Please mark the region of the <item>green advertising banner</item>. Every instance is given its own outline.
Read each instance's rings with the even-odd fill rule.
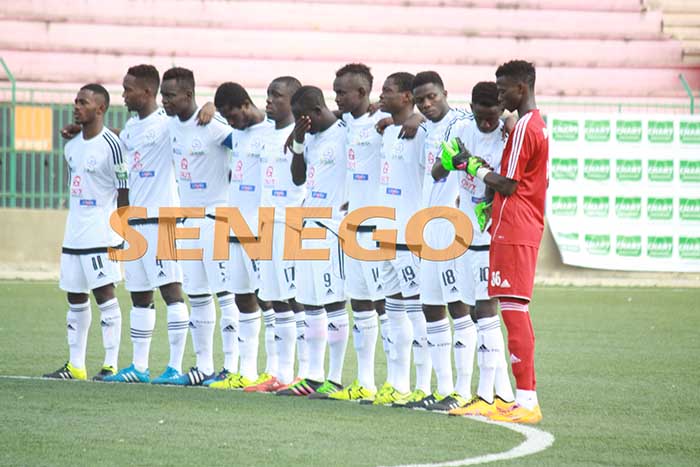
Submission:
[[[594,114],[557,113],[548,115],[550,172],[546,211],[548,222],[564,263],[582,267],[614,270],[700,272],[700,117],[688,115]]]

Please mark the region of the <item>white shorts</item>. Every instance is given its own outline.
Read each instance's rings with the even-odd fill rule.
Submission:
[[[137,260],[124,262],[125,284],[126,289],[131,292],[135,292],[150,291],[164,285],[174,283],[182,283],[182,270],[178,261],[168,260],[160,260],[156,259],[158,243],[158,224],[147,224],[131,226],[146,239],[148,246],[145,255]]]
[[[242,294],[253,293],[259,288],[260,280],[258,262],[250,258],[240,243],[230,242],[228,267],[230,291],[237,294]]]
[[[179,260],[183,274],[183,289],[187,295],[199,295],[226,292],[231,292],[228,269],[228,261],[223,260],[219,261],[213,259],[214,247],[214,234],[215,220],[208,218],[187,218],[182,226],[188,228],[199,227],[199,239],[192,239],[178,240],[177,249],[197,248],[202,249],[203,260]]]
[[[296,297],[297,287],[295,262],[291,260],[283,260],[285,227],[284,222],[275,222],[273,233],[272,260],[261,260],[257,261],[260,274],[260,288],[258,296],[261,300],[268,301],[285,301]]]
[[[489,266],[489,250],[479,251],[469,249],[463,256],[461,261],[458,261],[458,276],[464,285],[462,301],[472,306],[478,301],[483,300],[489,300],[488,288]]]
[[[460,276],[459,262],[464,260],[464,254],[457,258],[441,261],[422,260],[420,273],[421,303],[428,305],[444,305],[455,302],[462,301],[465,287],[464,278]],[[431,248],[443,250],[453,243],[455,236],[455,230],[451,223],[443,221],[433,221],[427,225],[424,234],[425,241]]]
[[[404,298],[411,297],[420,294],[420,260],[410,251],[397,249],[395,259],[383,262],[380,273],[385,296],[389,296],[401,293]]]
[[[376,301],[384,298],[384,290],[381,278],[382,261],[364,261],[358,260],[346,255],[345,260],[346,292],[351,299]],[[374,249],[376,244],[372,237],[373,232],[357,232],[357,242],[362,248]]]
[[[59,287],[66,292],[75,293],[88,293],[92,290],[99,288],[108,284],[115,284],[121,280],[121,271],[118,263],[109,259],[108,253],[98,253],[74,254],[62,253],[60,264],[60,274]]]
[[[322,224],[328,226],[331,230],[327,231],[326,239],[320,240],[303,240],[304,249],[328,249],[331,257],[327,260],[299,260],[294,263],[297,275],[297,301],[302,304],[314,306],[324,306],[328,304],[345,300],[344,285],[344,257],[339,240],[334,232],[337,232],[337,223],[324,220]],[[318,227],[313,224],[309,227]]]

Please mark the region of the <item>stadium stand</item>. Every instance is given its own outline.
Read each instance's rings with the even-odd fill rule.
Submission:
[[[538,93],[547,96],[606,96],[622,98],[685,97],[677,76],[683,72],[693,89],[700,88],[698,44],[697,2],[671,1],[649,1],[647,6],[660,9],[649,10],[638,0],[561,0],[489,1],[385,0],[354,2],[347,0],[247,2],[151,0],[82,1],[70,5],[58,0],[36,0],[6,3],[0,9],[0,54],[22,84],[43,87],[90,81],[119,84],[127,66],[150,61],[162,70],[176,64],[195,69],[199,85],[210,87],[232,78],[251,88],[264,88],[272,76],[293,73],[306,83],[329,88],[329,77],[341,63],[354,60],[368,62],[379,77],[400,69],[438,68],[452,89],[469,89],[476,81],[493,78],[493,66],[515,56],[533,61],[538,66]]]

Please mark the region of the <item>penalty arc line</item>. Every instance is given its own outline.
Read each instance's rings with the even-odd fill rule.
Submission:
[[[505,452],[482,455],[458,460],[441,462],[418,464],[406,464],[391,466],[392,467],[453,467],[482,464],[496,461],[507,460],[528,456],[545,450],[551,446],[556,438],[550,433],[530,426],[512,423],[498,422],[492,421],[482,417],[469,417],[470,419],[489,424],[501,426],[521,434],[525,436],[525,440],[517,446]]]
[[[478,421],[483,423],[500,426],[519,433],[525,437],[524,441],[516,447],[504,452],[488,454],[457,460],[431,463],[415,464],[405,464],[390,466],[391,467],[455,467],[481,464],[504,460],[508,460],[528,456],[545,450],[553,444],[555,439],[551,433],[530,426],[518,424],[492,421],[483,417],[469,417],[470,420]],[[0,379],[31,380],[48,380],[47,378],[31,376],[0,375]]]

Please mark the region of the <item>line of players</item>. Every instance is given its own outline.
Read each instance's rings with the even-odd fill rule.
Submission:
[[[468,154],[477,154],[483,165],[498,172],[507,137],[496,82],[482,82],[473,87],[471,112],[450,108],[443,82],[437,72],[395,73],[384,80],[377,112],[369,102],[374,77],[364,64],[348,64],[337,71],[333,85],[338,111],[328,109],[322,91],[288,76],[276,78],[268,85],[266,111],[257,108],[243,86],[224,82],[216,91],[214,105],[196,106],[193,72],[179,67],[164,72],[162,86],[156,69],[148,64],[130,67],[123,81],[125,104],[135,114],[117,135],[102,125],[109,103],[109,94],[99,84],[82,87],[75,101],[75,118],[81,132],[65,145],[71,178],[70,208],[63,247],[60,287],[68,293],[69,308],[67,322],[70,359],[61,369],[44,376],[67,379],[86,379],[85,351],[91,316],[88,292],[93,291],[101,316],[106,361],[96,379],[114,382],[146,382],[242,390],[446,411],[456,415],[480,415],[508,421],[539,421],[534,389],[516,404],[508,374],[497,299],[488,297],[490,233],[476,212],[492,196],[482,178],[462,170],[451,172],[442,158],[455,156],[442,143],[459,137]],[[408,248],[404,234],[407,221],[420,207],[457,206],[471,219],[474,236],[468,251],[453,261],[420,261]],[[108,218],[114,208],[116,187],[120,205],[145,206],[149,218],[128,220],[151,245],[142,259],[124,263],[126,286],[132,297],[130,320],[133,364],[116,372],[122,316],[113,289],[121,273],[106,251],[121,241],[109,227]],[[229,261],[212,260],[216,207],[236,206],[257,235],[259,206],[275,207],[272,261],[250,261],[238,238],[230,236]],[[343,254],[337,228],[345,212],[374,204],[395,208],[397,220],[373,219],[356,227],[359,245],[374,248],[373,230],[391,228],[398,230],[396,259],[381,262],[359,261]],[[199,240],[180,240],[179,248],[203,248],[203,261],[160,261],[155,257],[160,206],[205,207],[206,217],[177,219],[178,227],[199,228]],[[289,261],[282,258],[285,228],[300,228],[285,223],[285,207],[331,207],[332,218],[307,219],[305,226],[321,229],[326,238],[304,241],[305,248],[329,248],[329,261]],[[155,322],[153,288],[159,288],[166,305],[171,358],[164,373],[151,381],[149,370],[149,350]],[[350,330],[345,298],[351,299],[353,345],[357,356],[358,379],[344,387],[340,383]],[[455,238],[454,228],[447,220],[432,220],[424,234],[432,248],[446,248]],[[213,343],[216,319],[214,295],[219,303],[224,362],[221,372],[215,373]],[[375,347],[379,333],[387,363],[387,380],[378,390],[374,378]],[[192,334],[197,366],[181,373],[187,330]],[[264,321],[266,368],[257,373],[260,321]],[[478,357],[479,379],[476,395],[470,391],[475,353]],[[535,417],[510,414],[525,404]],[[414,389],[410,387],[411,353],[416,376]],[[433,369],[437,380],[436,391],[430,390]],[[159,86],[163,108],[156,102]],[[189,298],[190,312],[185,304],[183,291]],[[330,367],[325,372],[326,348]]]

